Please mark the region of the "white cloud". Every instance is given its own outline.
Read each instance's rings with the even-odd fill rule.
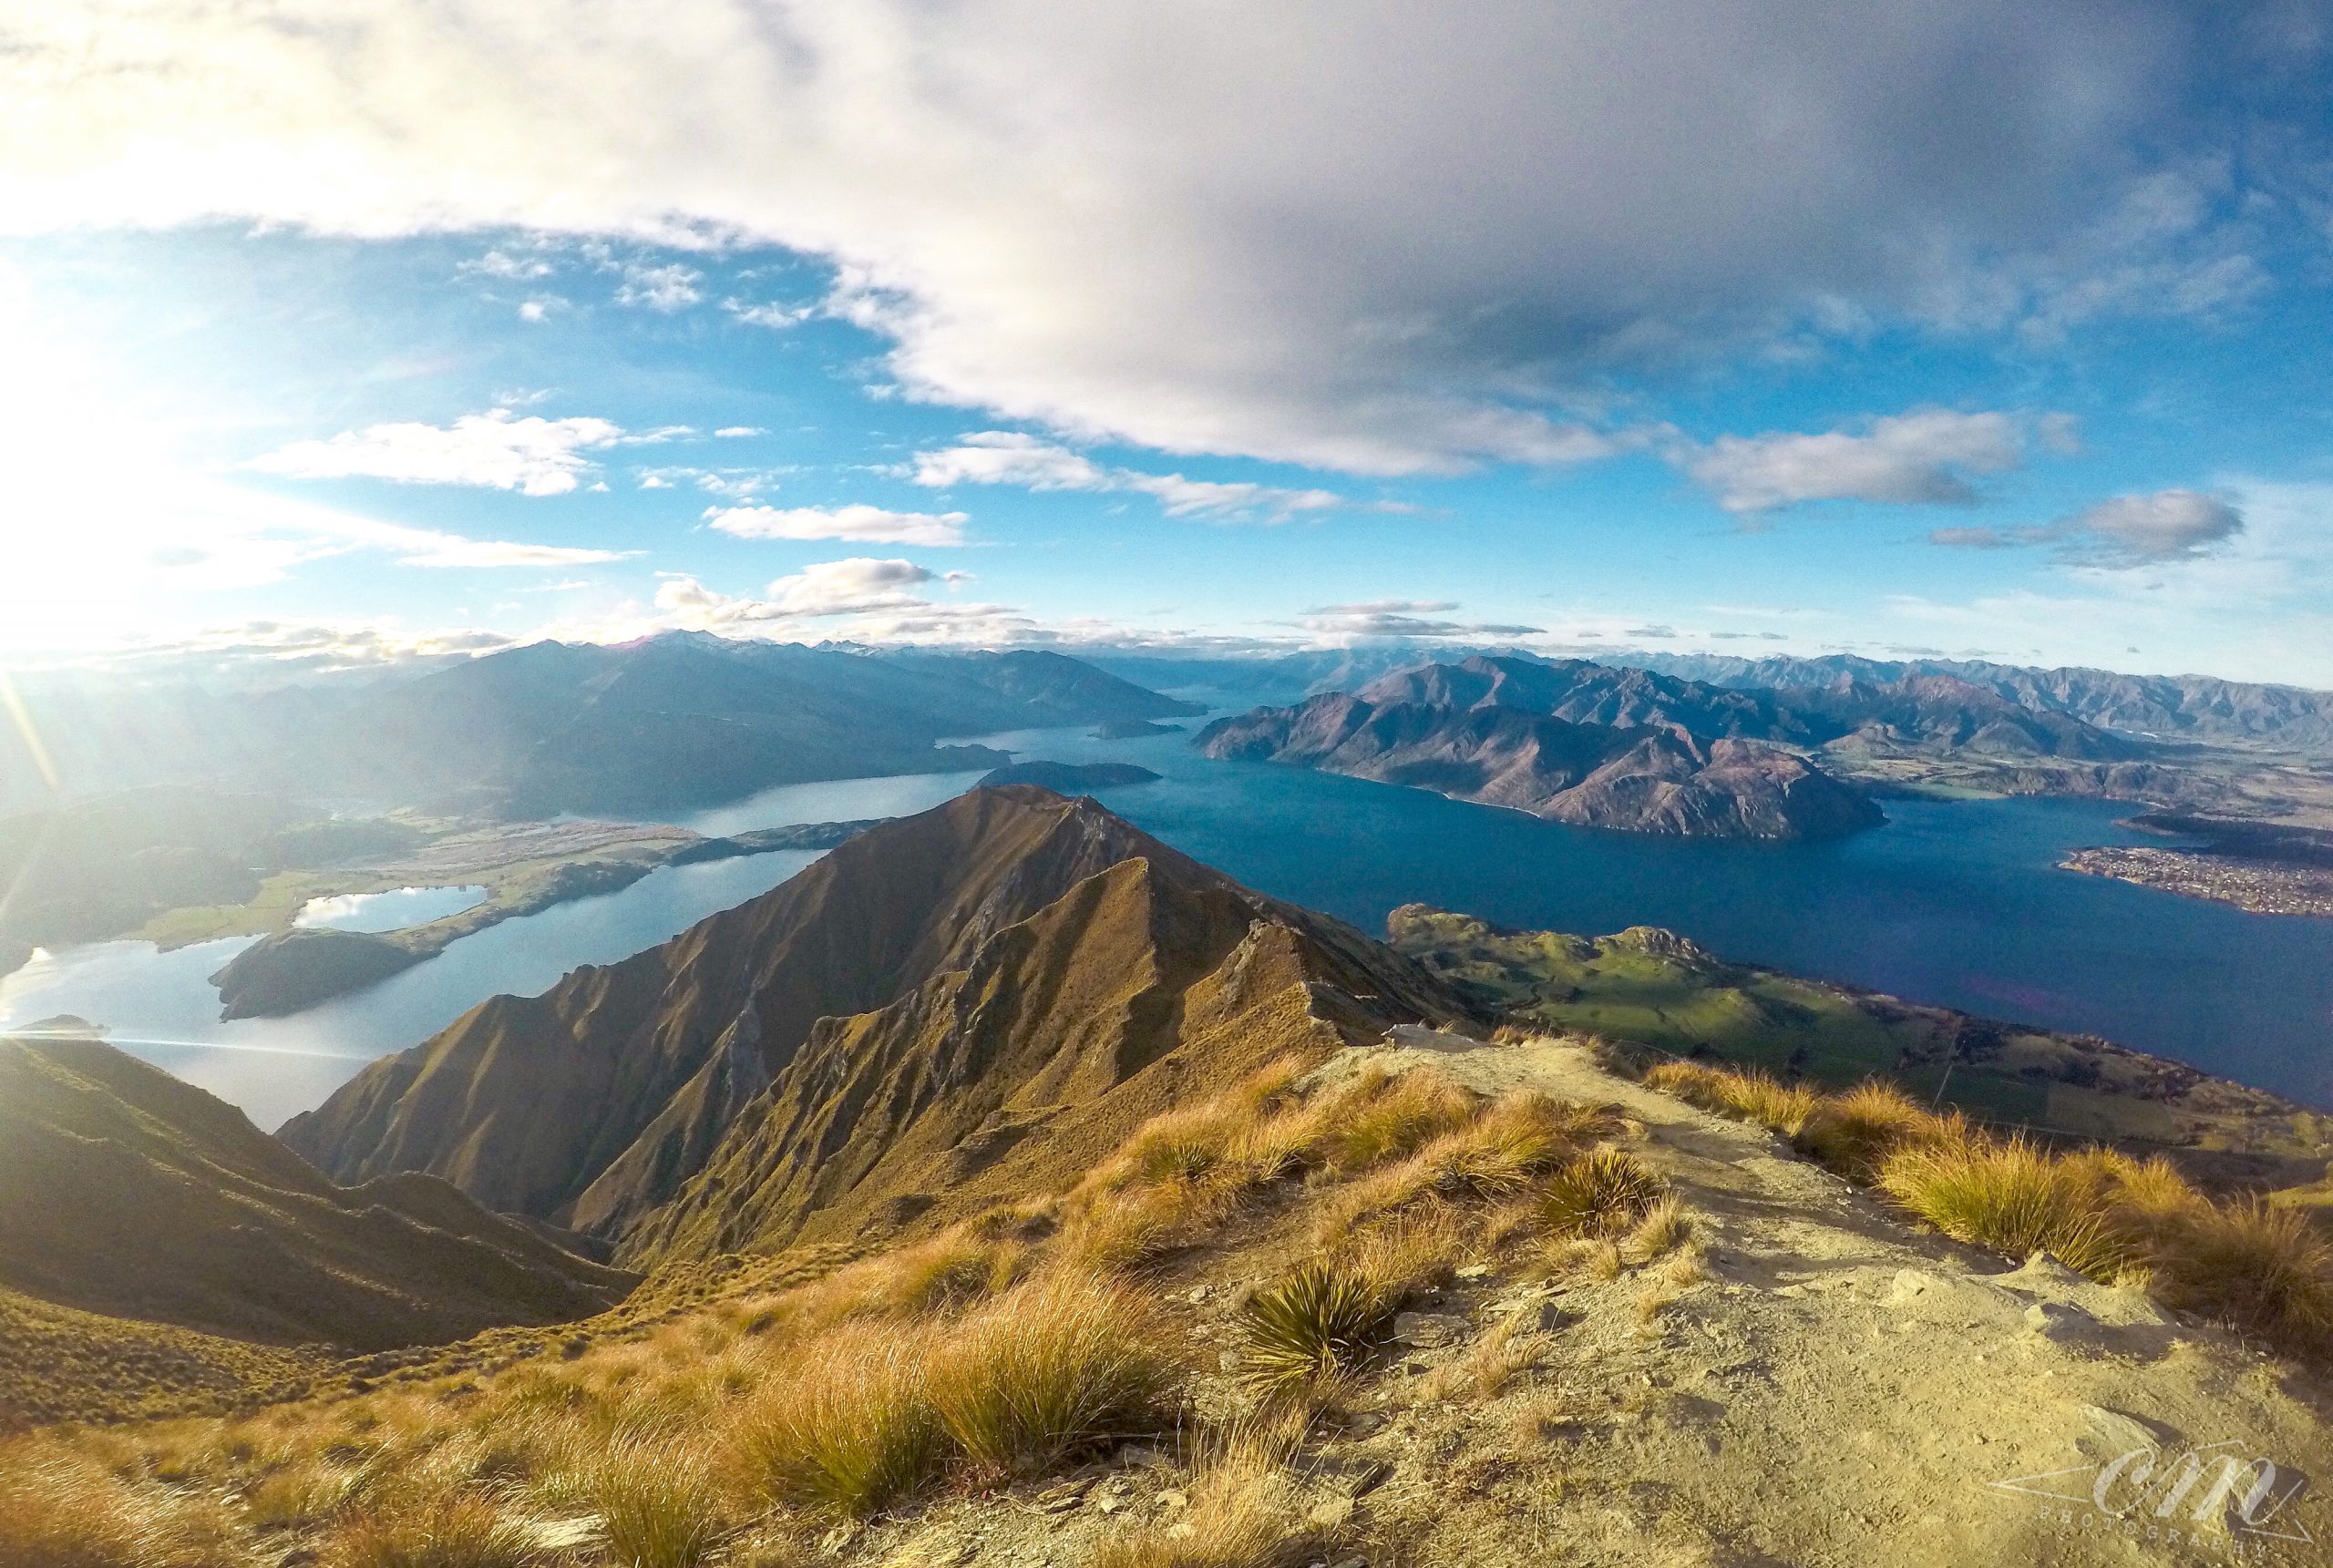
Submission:
[[[445,427],[416,423],[379,424],[324,439],[299,442],[250,461],[244,466],[262,472],[300,478],[373,477],[401,483],[458,485],[518,491],[538,497],[570,493],[596,465],[584,454],[615,445],[625,435],[621,427],[604,419],[518,416],[506,407],[461,417]]]
[[[1323,489],[1280,487],[1248,482],[1212,482],[1123,468],[1105,468],[1071,449],[1022,433],[990,431],[965,434],[955,446],[917,453],[910,476],[917,485],[942,488],[960,484],[1007,484],[1038,491],[1135,492],[1151,496],[1167,514],[1226,519],[1264,514],[1275,521],[1301,513],[1332,509],[1347,504],[1342,497]]]
[[[1929,535],[1930,542],[1946,547],[1991,549],[2030,545],[2053,545],[2060,558],[2072,564],[2111,570],[2124,570],[2198,558],[2240,535],[2246,529],[2243,513],[2229,497],[2186,489],[2113,497],[2048,525],[2001,529],[1989,527],[1938,529]]]
[[[1437,614],[1459,609],[1456,601],[1439,600],[1381,600],[1354,603],[1314,607],[1306,613],[1316,616],[1362,616],[1382,614]]]
[[[703,297],[698,286],[704,274],[683,263],[657,264],[628,263],[622,268],[623,281],[614,298],[617,304],[670,313],[694,304]]]
[[[1723,436],[1704,446],[1679,448],[1671,457],[1691,477],[1712,492],[1721,507],[1736,513],[1763,513],[1809,501],[1847,499],[1911,505],[1967,505],[1978,497],[1970,476],[1996,475],[2017,467],[2023,460],[2026,436],[2017,417],[1998,412],[1965,414],[1930,408],[1871,421],[1861,432],[1773,433],[1752,436]],[[2063,440],[2063,424],[2051,424],[2052,441]]]
[[[722,301],[722,308],[735,319],[745,323],[782,331],[799,324],[817,314],[817,307],[813,305],[788,306],[775,302],[751,303],[734,298]]]
[[[478,540],[453,534],[381,524],[367,524],[344,529],[343,537],[390,551],[399,564],[416,567],[464,569],[574,566],[612,562],[638,555],[638,551],[551,546],[509,541]]]
[[[458,266],[457,272],[465,275],[481,276],[504,281],[530,281],[550,276],[555,270],[550,262],[540,256],[515,256],[505,250],[497,247]]]
[[[769,434],[766,428],[745,425],[732,425],[716,428],[714,432],[715,438],[743,438],[758,436]]]
[[[1036,624],[1009,606],[933,602],[918,590],[937,583],[951,589],[971,580],[966,572],[938,573],[904,559],[854,558],[813,565],[771,582],[760,598],[732,596],[711,589],[692,575],[666,574],[653,601],[659,624],[748,633],[756,626],[771,628],[771,635],[785,635],[787,625],[804,621],[848,621],[824,633],[877,641],[926,641],[1018,640]]]
[[[1334,641],[1375,638],[1410,639],[1434,641],[1461,638],[1508,638],[1543,635],[1545,628],[1521,624],[1462,622],[1441,618],[1444,613],[1461,608],[1456,602],[1389,600],[1313,608],[1295,624]]]
[[[685,0],[649,8],[389,0],[90,0],[16,8],[0,65],[0,224],[17,231],[242,216],[365,236],[497,225],[689,244],[768,241],[830,260],[839,282],[824,307],[892,337],[889,371],[907,393],[1098,439],[1388,474],[1443,470],[1487,458],[1559,463],[1606,450],[1610,436],[1570,410],[1617,377],[1784,334],[1923,323],[1974,332],[2118,313],[2221,310],[2246,296],[2292,209],[2276,195],[2326,154],[2317,71],[2244,28],[2198,32],[2176,0],[2095,7],[1982,0],[1747,7],[1715,0],[1621,5],[1043,7],[1015,1]],[[2201,114],[2192,89],[2241,74],[2245,93]],[[700,285],[625,285],[652,306]]]
[[[837,539],[932,547],[961,546],[967,515],[960,511],[939,514],[891,511],[861,503],[834,507],[775,508],[765,506],[708,509],[704,515],[711,528],[742,538],[808,540]]]

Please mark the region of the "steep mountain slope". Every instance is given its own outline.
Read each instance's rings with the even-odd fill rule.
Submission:
[[[1157,1107],[1178,1083],[1281,1048],[1411,1019],[1462,1020],[1467,1009],[1411,963],[1334,921],[1263,898],[1150,838],[1095,804],[1020,786],[982,790],[857,837],[780,887],[617,965],[577,970],[540,998],[494,998],[425,1044],[370,1067],[319,1109],[283,1128],[285,1141],[346,1181],[421,1170],[447,1179],[489,1205],[561,1223],[617,1242],[624,1257],[772,1242],[822,1210],[858,1221],[910,1218],[944,1185],[951,1202],[970,1201],[982,1169],[1074,1160],[1089,1142]]]
[[[94,1039],[0,1040],[0,1288],[79,1311],[169,1324],[266,1344],[323,1342],[355,1351],[456,1338],[493,1324],[556,1322],[601,1310],[630,1288],[630,1276],[574,1256],[427,1176],[402,1175],[352,1190],[339,1188],[227,1104]]]
[[[1571,825],[1676,835],[1793,838],[1845,834],[1883,820],[1876,806],[1809,764],[1776,747],[1730,738],[1711,739],[1666,726],[1619,728],[1548,717],[1495,701],[1504,682],[1470,668],[1438,668],[1364,689],[1462,697],[1480,687],[1474,705],[1323,694],[1293,708],[1262,709],[1209,725],[1194,743],[1210,757],[1285,763],[1436,791],[1461,799],[1511,807]]]

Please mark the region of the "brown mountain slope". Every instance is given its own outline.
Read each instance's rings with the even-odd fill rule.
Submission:
[[[269,1344],[321,1343],[359,1351],[460,1337],[494,1324],[557,1322],[598,1311],[625,1294],[631,1277],[567,1253],[427,1176],[404,1176],[351,1190],[339,1188],[227,1104],[94,1039],[0,1040],[0,1287],[68,1308]]]
[[[779,888],[614,967],[578,970],[539,999],[495,999],[416,1050],[376,1064],[283,1136],[344,1180],[426,1169],[491,1204],[617,1240],[627,1258],[771,1240],[823,1207],[843,1216],[907,1218],[942,1185],[964,1202],[989,1162],[1061,1158],[1146,1112],[1184,1075],[1301,1037],[1332,1042],[1338,1027],[1466,1016],[1466,1007],[1413,965],[1337,922],[1260,897],[1141,833],[1095,804],[1022,786],[982,790],[858,837]]]

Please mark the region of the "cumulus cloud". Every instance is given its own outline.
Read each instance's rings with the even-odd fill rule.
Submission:
[[[540,255],[514,255],[502,248],[494,248],[471,260],[459,264],[457,270],[462,274],[507,281],[531,281],[550,276],[555,270],[552,263]]]
[[[854,558],[813,565],[771,582],[761,596],[733,596],[710,589],[694,576],[666,573],[655,594],[656,624],[755,635],[785,636],[806,621],[820,623],[823,635],[904,641],[1026,641],[1037,633],[1037,623],[1014,608],[992,604],[934,601],[920,591],[936,584],[953,589],[971,580],[966,572],[940,573],[903,559]]]
[[[808,540],[838,539],[930,547],[951,547],[964,544],[963,528],[968,519],[965,512],[930,513],[891,511],[861,503],[834,507],[776,508],[765,506],[708,509],[704,515],[710,528],[742,538]]]
[[[1040,491],[1133,492],[1151,496],[1168,515],[1227,519],[1261,515],[1275,520],[1345,506],[1345,498],[1324,489],[1280,487],[1249,482],[1212,482],[1123,468],[1106,468],[1068,448],[1022,433],[992,431],[969,433],[955,446],[917,453],[910,473],[915,484],[944,488],[961,484],[1003,484]]]
[[[2245,519],[2238,507],[2228,497],[2188,489],[2168,489],[2151,493],[2113,497],[2047,525],[2014,528],[1967,528],[1933,530],[1929,542],[1951,548],[1995,549],[2040,545],[2053,546],[2060,559],[2072,564],[2122,570],[2199,557],[2244,532]]]
[[[588,453],[613,446],[625,436],[622,428],[606,420],[588,417],[549,419],[498,407],[487,413],[462,416],[445,427],[413,422],[378,424],[324,439],[298,442],[249,461],[245,466],[257,471],[298,478],[373,477],[399,483],[452,485],[513,490],[536,497],[570,493],[597,466]]]
[[[682,262],[659,265],[632,263],[623,266],[623,281],[614,297],[616,304],[670,313],[697,302],[703,297],[698,286],[704,274]]]
[[[1671,458],[1730,512],[1760,514],[1810,501],[1846,499],[1908,505],[1968,505],[1978,498],[1974,478],[2016,468],[2025,456],[2025,430],[2016,416],[1998,412],[1966,414],[1931,408],[1869,421],[1861,430],[1721,436],[1706,446],[1678,449]],[[2063,423],[2050,422],[2051,441],[2063,440]]]
[[[1459,609],[1457,602],[1386,600],[1313,608],[1295,623],[1305,630],[1335,640],[1385,638],[1433,641],[1464,638],[1533,636],[1542,634],[1545,629],[1530,625],[1463,622],[1440,618],[1441,613]]]
[[[1836,322],[1975,330],[2240,302],[2267,251],[2227,214],[2282,213],[2283,175],[2323,159],[2318,74],[2297,44],[2246,59],[2176,0],[2091,8],[1983,0],[1748,7],[1711,0],[1609,6],[1455,6],[1051,7],[993,0],[934,6],[910,0],[687,0],[652,8],[388,0],[92,0],[19,10],[0,63],[0,223],[19,230],[243,216],[365,236],[499,225],[687,244],[770,241],[829,261],[836,285],[822,307],[889,336],[889,373],[906,393],[1090,437],[1382,474],[1445,470],[1485,459],[1562,463],[1609,448],[1581,397],[1622,374]],[[2225,161],[2231,116],[2281,120]],[[653,309],[700,286],[625,282]],[[2246,95],[2198,108],[2241,71]]]

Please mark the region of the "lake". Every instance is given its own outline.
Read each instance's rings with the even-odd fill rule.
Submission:
[[[473,908],[485,902],[489,891],[480,884],[452,886],[409,886],[368,893],[341,895],[312,898],[303,905],[293,922],[296,927],[369,933],[386,932],[435,920]]]
[[[1667,925],[1725,956],[2049,1028],[2089,1031],[2302,1099],[2333,1106],[2333,919],[2264,916],[2056,868],[2063,851],[2084,845],[2163,841],[2115,827],[2129,805],[2074,801],[1887,802],[1888,825],[1842,841],[1803,845],[1677,840],[1574,829],[1418,792],[1265,764],[1217,763],[1191,752],[1187,733],[1102,743],[1078,728],[981,738],[1033,758],[1133,761],[1166,775],[1160,782],[1096,792],[1109,806],[1177,847],[1265,892],[1335,914],[1376,932],[1393,907],[1419,900],[1511,925],[1601,934],[1632,924]],[[315,1103],[370,1057],[416,1042],[494,991],[539,992],[577,964],[611,962],[777,884],[817,857],[793,852],[661,870],[629,888],[497,926],[374,988],[290,1019],[220,1023],[208,979],[247,938],[158,953],[147,943],[107,942],[46,955],[0,984],[0,1026],[69,1011],[109,1026],[118,1042],[243,1106],[264,1126]],[[787,785],[685,820],[703,833],[904,814],[951,798],[976,773]]]

